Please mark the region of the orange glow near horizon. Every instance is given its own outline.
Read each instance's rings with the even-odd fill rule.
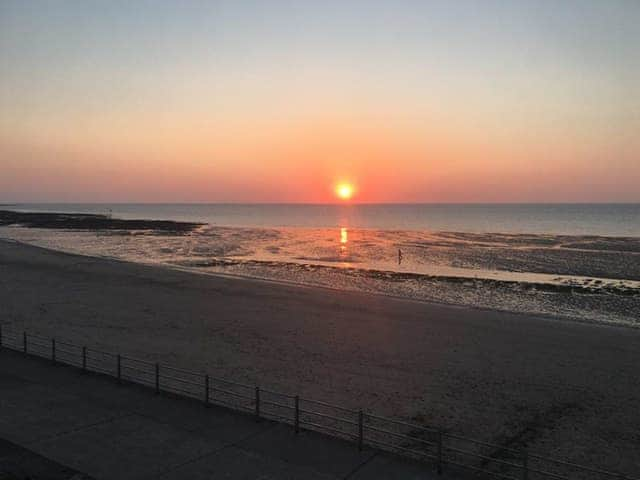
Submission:
[[[352,205],[366,203],[640,203],[640,116],[636,92],[638,83],[637,50],[640,15],[639,2],[590,2],[578,11],[566,2],[552,2],[532,12],[536,1],[494,2],[471,15],[461,15],[459,7],[441,2],[310,2],[232,2],[195,2],[186,9],[178,0],[160,2],[70,2],[58,2],[55,9],[34,7],[35,2],[0,2],[0,63],[3,68],[0,84],[0,203],[300,203]],[[82,26],[69,31],[69,23]]]
[[[346,183],[341,183],[337,185],[335,190],[338,197],[343,200],[350,200],[354,193],[354,188],[352,184]]]

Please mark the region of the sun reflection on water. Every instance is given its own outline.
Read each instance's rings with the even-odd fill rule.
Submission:
[[[340,230],[340,257],[345,258],[347,257],[347,255],[348,231],[346,227],[341,227]]]

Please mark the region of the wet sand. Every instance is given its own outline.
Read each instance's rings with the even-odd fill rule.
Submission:
[[[640,386],[638,370],[640,359],[640,330],[390,298],[362,293],[197,274],[163,268],[67,254],[0,240],[0,317],[3,324],[98,347],[120,347],[120,353],[141,356],[275,389],[439,427],[453,433],[630,474],[640,472]]]
[[[417,300],[546,316],[562,317],[587,322],[640,327],[640,238],[538,234],[470,233],[332,228],[323,229],[228,227],[168,221],[121,219],[100,215],[60,213],[28,213],[0,211],[0,237],[70,253],[165,266],[202,273],[222,274],[389,295]],[[403,251],[403,262],[397,262],[399,249]]]

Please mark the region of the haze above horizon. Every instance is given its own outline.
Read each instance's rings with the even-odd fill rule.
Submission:
[[[345,2],[230,1],[42,2],[7,0],[0,6],[0,202],[211,203],[337,203],[336,191],[347,203],[555,203],[640,202],[640,28],[640,3],[633,1],[476,1],[444,2],[357,0]]]

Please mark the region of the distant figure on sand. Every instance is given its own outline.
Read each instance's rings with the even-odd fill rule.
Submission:
[[[402,253],[401,249],[398,249],[398,264],[400,265],[402,261],[403,256]]]

